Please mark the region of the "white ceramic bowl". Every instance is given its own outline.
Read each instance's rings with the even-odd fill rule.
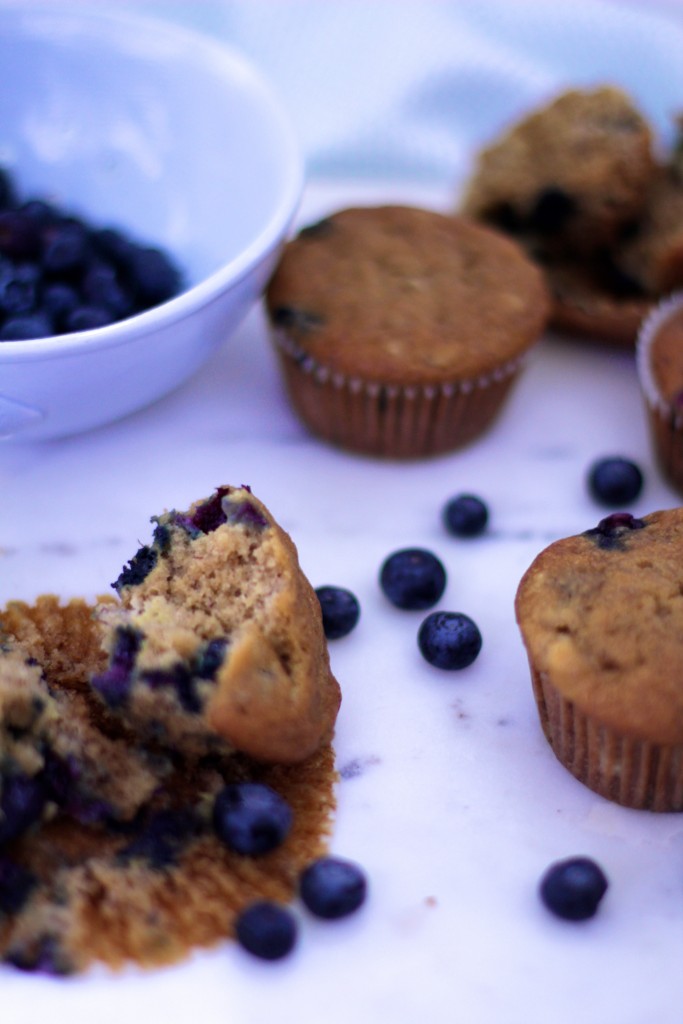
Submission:
[[[302,163],[287,117],[258,72],[229,48],[185,30],[130,13],[66,7],[52,0],[40,6],[22,0],[0,3],[0,164],[13,171],[22,197],[49,198],[96,225],[120,227],[141,242],[165,249],[182,269],[187,286],[182,294],[151,310],[106,327],[44,339],[0,343],[0,438],[26,440],[53,438],[86,430],[139,409],[184,382],[228,337],[260,295],[276,261],[301,195]]]

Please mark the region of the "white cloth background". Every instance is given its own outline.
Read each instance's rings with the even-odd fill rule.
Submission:
[[[617,82],[629,89],[663,135],[670,135],[671,115],[683,107],[683,63],[670,59],[673,52],[683,53],[683,5],[680,0],[573,0],[569,5],[548,0],[198,0],[126,0],[129,4],[203,30],[233,45],[252,59],[276,87],[292,118],[306,158],[309,177],[411,180],[443,183],[463,176],[473,148],[540,98],[567,86]]]

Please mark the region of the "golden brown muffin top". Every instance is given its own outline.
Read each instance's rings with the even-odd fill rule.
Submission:
[[[639,520],[624,512],[608,516],[594,529],[553,543],[538,555],[519,584],[516,600],[517,618],[532,666],[563,696],[596,721],[623,734],[657,743],[674,744],[683,742],[683,507],[650,514]]]
[[[438,384],[456,379],[476,379],[516,359],[538,339],[547,322],[549,302],[543,277],[517,244],[494,231],[466,220],[412,207],[386,206],[343,210],[304,230],[288,244],[266,294],[270,318],[304,354],[332,372],[381,384]]]

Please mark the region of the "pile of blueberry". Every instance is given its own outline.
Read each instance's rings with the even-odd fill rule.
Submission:
[[[233,851],[246,856],[262,856],[277,848],[288,836],[292,822],[291,808],[274,789],[261,783],[243,782],[229,784],[216,796],[213,809],[213,826],[215,834]],[[366,901],[367,881],[361,869],[355,863],[336,857],[321,857],[307,866],[299,878],[299,896],[306,909],[316,917],[329,920],[345,917],[357,910]],[[290,953],[297,940],[297,918],[289,908],[268,899],[249,904],[236,920],[236,937],[242,947],[257,957],[267,960],[280,959]]]
[[[24,340],[102,327],[153,307],[178,294],[182,287],[182,274],[167,253],[159,248],[135,242],[123,231],[110,227],[96,227],[51,202],[38,198],[20,200],[12,174],[0,167],[0,341]]]

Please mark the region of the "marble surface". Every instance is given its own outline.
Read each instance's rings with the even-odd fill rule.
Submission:
[[[118,977],[98,969],[81,978],[59,982],[2,970],[3,1019],[18,1024],[44,1019],[109,1024],[153,1018],[172,1024],[192,1017],[205,1024],[250,1024],[271,1019],[302,1022],[461,1021],[476,1024],[679,1022],[683,991],[683,818],[625,810],[590,793],[561,768],[541,735],[513,607],[516,585],[536,553],[553,539],[593,526],[603,513],[588,495],[584,477],[593,458],[618,452],[638,460],[647,480],[635,514],[675,505],[681,499],[663,483],[653,461],[631,355],[568,340],[544,337],[495,425],[483,439],[454,454],[414,463],[381,462],[331,449],[310,437],[291,413],[258,308],[216,358],[185,387],[142,413],[82,437],[40,444],[0,446],[0,601],[52,591],[66,597],[101,593],[151,530],[149,518],[166,507],[183,507],[221,483],[249,483],[291,533],[312,584],[337,583],[357,593],[363,612],[355,633],[331,645],[332,662],[344,694],[335,742],[340,779],[332,851],[362,863],[370,880],[370,900],[356,917],[332,925],[315,922],[300,911],[301,943],[288,961],[264,966],[231,944],[197,953],[178,967],[147,973],[131,968]],[[439,608],[464,611],[479,623],[484,643],[478,661],[462,672],[446,673],[424,663],[415,636],[423,614],[397,611],[383,598],[376,580],[381,562],[393,549],[414,544],[430,547],[444,560],[450,580]],[[554,920],[537,899],[538,879],[552,860],[579,853],[594,856],[607,872],[611,887],[595,920],[577,925]],[[388,185],[343,187],[318,182],[307,189],[299,216],[302,224],[345,203],[396,199],[448,209],[452,191]],[[460,542],[446,534],[439,519],[443,502],[463,489],[479,493],[491,507],[490,529],[481,539]]]
[[[647,479],[635,515],[681,503],[654,465],[632,355],[548,335],[536,349],[495,426],[482,438],[458,453],[410,464],[382,462],[331,449],[307,435],[287,403],[258,308],[219,353],[188,384],[146,411],[82,437],[31,445],[0,444],[0,603],[49,591],[67,597],[102,593],[151,530],[150,517],[168,507],[183,507],[222,483],[249,483],[290,532],[312,583],[342,585],[357,593],[363,612],[355,633],[330,645],[333,665],[344,692],[335,743],[340,778],[332,851],[360,862],[368,874],[371,895],[361,913],[336,925],[314,922],[297,907],[302,933],[295,955],[280,964],[262,965],[230,943],[194,955],[177,967],[146,973],[132,968],[117,977],[97,968],[81,978],[58,981],[1,970],[3,1023],[30,1024],[47,1019],[72,1024],[136,1024],[151,1018],[169,1024],[258,1024],[270,1020],[308,1024],[455,1022],[473,1024],[680,1024],[683,999],[683,817],[625,810],[587,791],[557,763],[540,730],[512,602],[519,579],[538,551],[555,538],[587,529],[603,515],[586,490],[586,474],[594,458],[619,453],[639,461]],[[353,121],[351,90],[325,71],[318,100],[348,95],[335,122],[323,124],[297,105],[324,64],[321,54],[271,36],[260,48],[255,30],[260,4],[148,2],[147,6],[240,41],[254,58],[273,52],[272,74],[287,91],[314,175],[303,197],[300,224],[351,202],[409,201],[448,210],[473,151],[499,116],[558,83],[609,76],[629,86],[662,125],[683,88],[680,60],[683,17],[669,23],[630,0],[621,13],[617,3],[533,4],[488,3],[432,4],[430,19],[422,19],[422,4],[405,4],[404,41],[414,27],[424,59],[439,50],[438,70],[394,61],[386,89]],[[394,610],[379,591],[377,572],[387,553],[409,544],[431,547],[448,567],[448,587],[438,607],[468,613],[480,626],[484,644],[477,662],[460,673],[441,672],[423,662],[415,641],[422,614]],[[552,918],[537,898],[538,880],[552,860],[583,853],[598,859],[611,883],[597,917],[572,925]],[[446,535],[439,516],[447,498],[471,490],[488,501],[492,518],[486,536],[465,542]],[[463,58],[457,75],[440,29],[461,40],[455,10],[478,37],[496,36],[483,64]],[[352,143],[366,173],[354,183],[342,159],[336,180],[320,177]],[[358,32],[362,52],[352,65],[357,85],[369,82],[371,36]],[[569,45],[561,23],[571,17],[588,34],[586,47]],[[412,91],[402,86],[398,73],[409,66],[417,72]],[[361,7],[393,18],[392,4]],[[455,142],[447,133],[451,108],[457,113]],[[674,12],[679,0],[660,0],[658,7]],[[385,148],[368,164],[369,143]],[[421,137],[402,132],[402,117]]]

